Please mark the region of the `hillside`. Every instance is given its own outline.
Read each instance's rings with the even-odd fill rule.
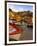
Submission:
[[[33,13],[30,11],[20,11],[22,12],[18,11],[20,12],[15,12],[10,9],[9,10],[9,19],[12,19],[16,21],[17,22],[24,22],[28,24],[28,25],[32,25],[32,21],[33,15],[32,17]]]

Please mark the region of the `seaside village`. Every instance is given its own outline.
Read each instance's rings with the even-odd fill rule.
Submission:
[[[33,15],[32,17],[33,13],[30,11],[21,11],[17,12],[11,11],[13,10],[9,8],[9,40],[12,41],[25,40],[32,39],[32,32],[29,31],[32,30],[33,26],[33,21],[32,23]]]

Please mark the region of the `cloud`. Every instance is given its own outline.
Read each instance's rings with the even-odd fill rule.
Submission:
[[[12,9],[12,11],[18,12],[18,11],[15,7],[15,5],[10,4],[9,3],[8,8]]]
[[[10,5],[9,3],[8,7],[12,9],[12,10],[16,12],[21,11],[25,10],[24,9],[20,7],[17,6],[16,8],[16,5]]]
[[[18,10],[20,11],[24,11],[24,9],[20,7],[19,8]]]

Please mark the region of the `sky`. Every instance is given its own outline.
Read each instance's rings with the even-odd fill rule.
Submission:
[[[33,6],[27,5],[18,5],[12,4],[8,4],[8,7],[14,11],[18,12],[19,11],[29,11],[27,10],[32,11],[33,10]]]

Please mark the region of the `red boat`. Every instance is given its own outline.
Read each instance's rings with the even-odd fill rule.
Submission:
[[[12,23],[14,24],[10,23],[9,24],[9,35],[14,35],[22,32],[22,29],[17,27],[16,24]]]

